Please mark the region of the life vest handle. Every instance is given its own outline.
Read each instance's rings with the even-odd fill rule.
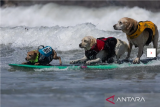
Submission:
[[[39,47],[38,45],[38,50],[41,49],[45,48],[44,47],[44,45],[40,45]]]

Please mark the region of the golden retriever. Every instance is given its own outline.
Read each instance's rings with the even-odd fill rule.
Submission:
[[[140,57],[141,57],[143,53],[143,49],[145,45],[149,45],[150,41],[151,42],[153,43],[153,47],[156,48],[156,57],[157,55],[158,41],[159,35],[158,30],[156,25],[150,21],[141,22],[137,22],[136,20],[126,17],[122,18],[118,21],[118,23],[113,26],[115,30],[121,30],[125,33],[126,33],[129,44],[129,51],[128,58],[130,57],[131,49],[132,51],[132,47],[134,44],[137,48],[138,46],[138,52],[137,59],[136,57],[133,61],[133,63],[140,63]],[[140,30],[143,28],[145,30]],[[150,28],[148,27],[149,25],[150,27]],[[137,35],[134,35],[135,34]]]
[[[94,63],[103,62],[103,60],[110,60],[111,57],[113,57],[113,55],[110,55],[112,56],[108,59],[106,59],[106,57],[109,53],[108,54],[109,50],[99,49],[101,50],[94,53],[94,51],[92,52],[96,55],[95,56],[90,54],[89,57],[87,54],[86,56],[86,52],[90,51],[90,50],[98,44],[98,39],[95,38],[91,36],[85,36],[82,40],[82,41],[79,45],[80,48],[84,48],[85,51],[85,55],[84,56],[82,59],[79,59],[71,61],[70,64],[80,63],[78,62],[82,63],[86,62],[86,64],[90,64]],[[119,59],[121,56],[122,55],[127,51],[129,50],[128,45],[127,43],[119,39],[116,39],[115,49],[114,49],[117,60],[118,62],[119,60]]]

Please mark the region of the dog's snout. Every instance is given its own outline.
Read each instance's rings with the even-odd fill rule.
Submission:
[[[28,61],[27,57],[24,59]]]
[[[113,25],[114,30],[116,26],[116,25],[117,24]]]
[[[81,42],[79,45],[80,49],[82,46]]]
[[[116,25],[117,24],[113,25],[113,27],[116,31],[117,30]]]

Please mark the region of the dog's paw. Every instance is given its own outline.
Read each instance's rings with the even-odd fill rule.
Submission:
[[[140,58],[137,58],[133,60],[133,64],[139,64],[140,62]]]
[[[109,58],[107,61],[107,63],[113,63],[114,61],[114,59],[113,58]]]
[[[39,65],[39,63],[35,63],[34,65]]]
[[[70,64],[74,64],[78,62],[76,61],[70,61]]]
[[[25,63],[21,63],[24,64],[29,64],[27,62],[23,62]]]
[[[123,62],[119,60],[118,60],[113,63],[121,64]]]
[[[86,64],[89,65],[91,64],[91,61],[87,61]]]
[[[124,61],[128,61],[129,59],[127,56],[124,60]]]

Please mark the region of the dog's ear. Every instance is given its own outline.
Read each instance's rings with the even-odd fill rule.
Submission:
[[[96,43],[96,39],[95,38],[91,38],[90,47],[91,47]]]
[[[130,21],[128,28],[127,26],[127,30],[129,30],[133,25]]]
[[[33,59],[36,59],[37,55],[37,53],[35,51],[34,54]]]
[[[35,51],[34,54],[35,58],[37,55],[37,53]]]

